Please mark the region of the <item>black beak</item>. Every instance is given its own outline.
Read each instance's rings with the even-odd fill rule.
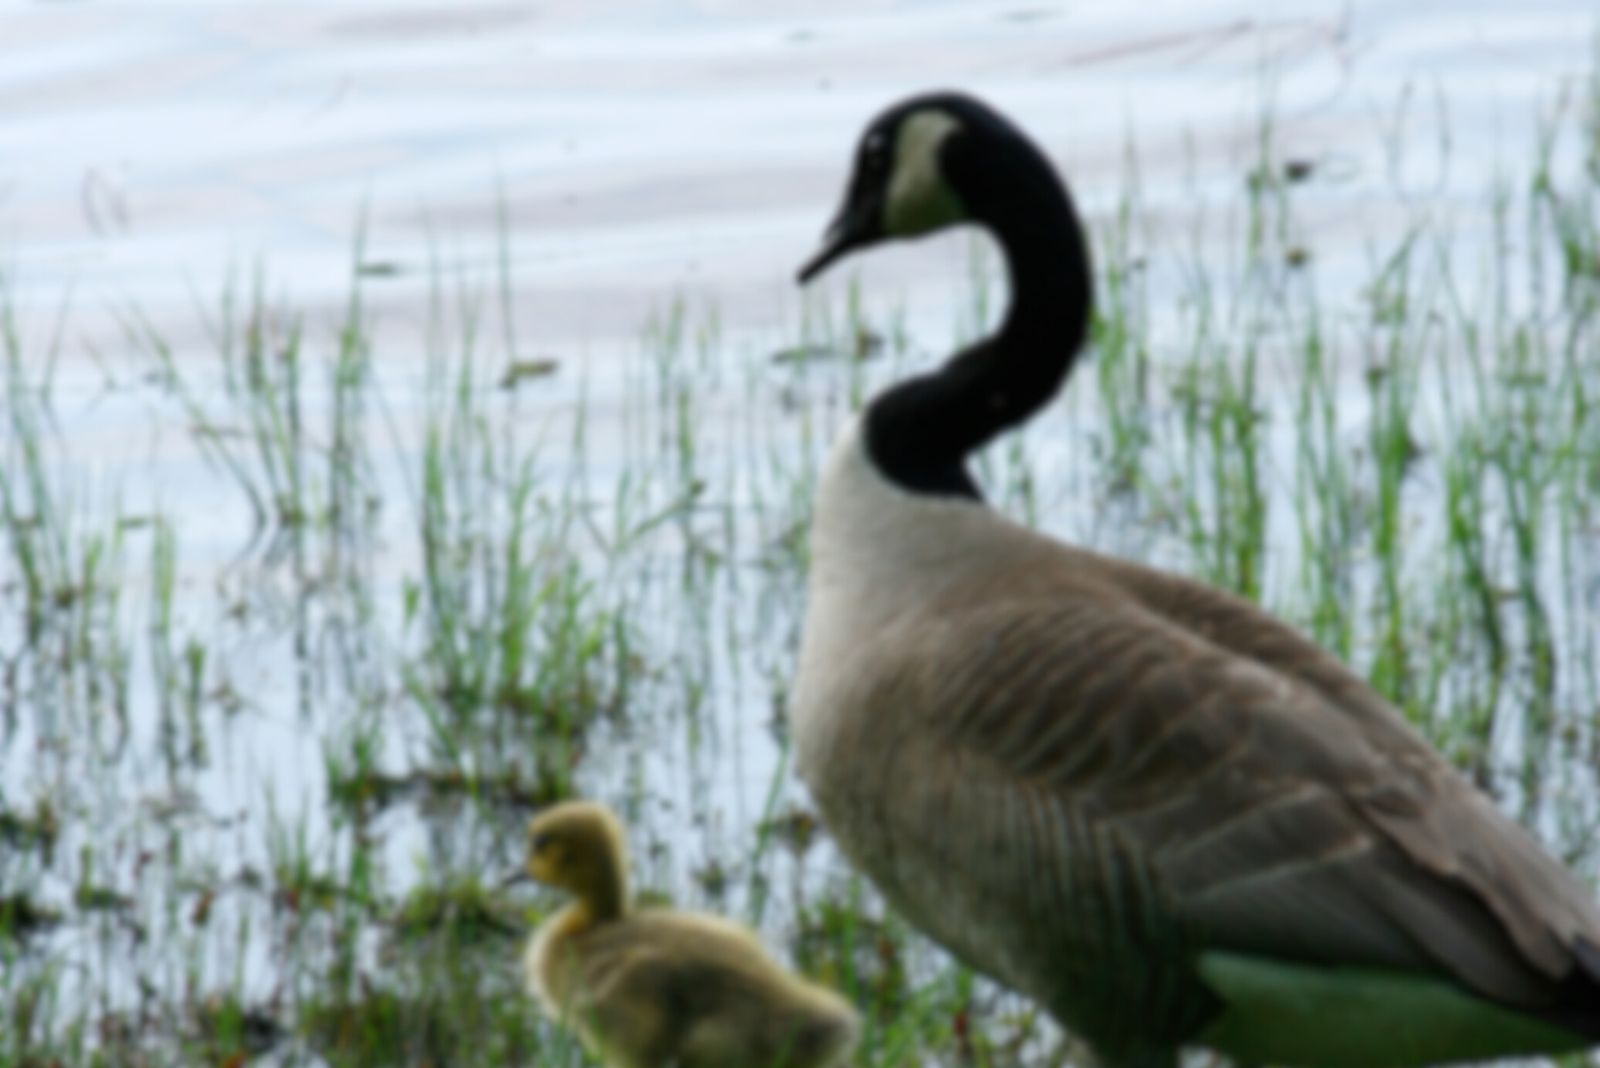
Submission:
[[[853,197],[844,206],[824,235],[822,247],[800,269],[796,278],[801,285],[807,283],[835,261],[856,249],[871,243],[878,237],[876,204],[871,200],[863,201]]]
[[[531,875],[524,869],[519,868],[503,877],[498,885],[503,889],[507,889],[534,881]]]

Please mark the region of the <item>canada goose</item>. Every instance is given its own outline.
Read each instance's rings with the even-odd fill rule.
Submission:
[[[802,283],[851,250],[968,221],[987,228],[1002,249],[1013,297],[998,332],[877,396],[842,431],[821,474],[815,502],[807,614],[791,716],[798,769],[845,853],[905,916],[973,967],[1034,998],[1117,1068],[1171,1068],[1184,1045],[1205,1045],[1241,1061],[1329,1068],[1414,1065],[1578,1049],[1600,1040],[1600,912],[1580,883],[1413,732],[1394,708],[1333,657],[1249,602],[1202,584],[1048,539],[987,509],[964,463],[968,453],[1035,412],[1056,393],[1084,339],[1092,301],[1089,255],[1070,197],[1041,151],[1005,118],[972,97],[942,92],[900,102],[872,121],[860,140],[846,197]]]
[[[854,1012],[840,997],[779,967],[748,930],[713,916],[658,909],[636,909],[630,906],[623,833],[609,809],[591,802],[565,802],[544,811],[531,822],[526,870],[537,881],[572,892],[576,900],[537,929],[524,956],[528,984],[552,1019],[575,1027],[588,1048],[613,1068],[825,1068],[840,1061],[854,1045],[857,1026]]]

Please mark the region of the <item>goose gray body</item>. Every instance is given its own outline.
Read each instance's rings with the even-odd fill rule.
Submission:
[[[840,433],[816,491],[807,614],[791,718],[799,771],[844,852],[909,920],[977,969],[1034,998],[1115,1066],[1170,1066],[1183,1044],[1207,1044],[1244,1060],[1307,1066],[1417,1065],[1581,1048],[1600,1036],[1600,914],[1584,886],[1435,752],[1385,700],[1334,658],[1251,603],[1184,578],[1066,545],[1003,518],[965,488],[963,473],[905,467],[882,439],[884,417],[871,406]],[[877,125],[949,107],[968,127],[993,115],[969,99],[941,96],[904,104]],[[980,347],[951,361],[946,376],[996,356]],[[1026,302],[1028,283],[1012,254],[1013,293]],[[938,194],[964,202],[961,187]]]

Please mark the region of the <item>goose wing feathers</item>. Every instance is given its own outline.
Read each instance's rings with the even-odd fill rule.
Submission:
[[[1180,580],[1108,563],[1088,584],[1061,591],[1035,574],[1020,576],[1008,595],[988,576],[982,597],[959,589],[903,639],[870,702],[900,724],[895,741],[922,784],[893,791],[887,839],[911,842],[972,887],[970,909],[994,895],[1031,921],[1014,926],[1063,936],[1167,941],[1314,963],[1360,964],[1448,974],[1482,995],[1515,1005],[1546,1006],[1600,934],[1596,911],[1582,887],[1421,740],[1387,704],[1328,655],[1244,601]],[[950,828],[964,824],[984,856],[951,857]],[[1026,958],[1026,946],[1001,951]]]

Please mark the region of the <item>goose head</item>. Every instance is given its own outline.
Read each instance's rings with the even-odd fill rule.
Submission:
[[[863,419],[850,424],[845,434],[860,437],[876,472],[907,492],[982,500],[976,484],[964,467],[967,456],[1003,430],[1019,425],[1046,404],[1065,379],[1086,338],[1093,302],[1092,269],[1080,222],[1067,189],[1044,153],[1014,124],[985,103],[962,93],[940,92],[916,96],[889,107],[868,125],[858,143],[844,200],[815,255],[798,272],[802,284],[850,252],[892,239],[912,238],[965,222],[981,225],[996,242],[1006,265],[1011,299],[996,332],[956,350],[939,370],[902,379],[872,399]]]
[[[921,94],[889,107],[871,122],[860,137],[844,201],[826,232],[820,249],[800,270],[799,279],[803,284],[849,253],[890,239],[919,237],[962,222],[993,223],[1015,199],[1018,184],[1037,174],[1054,184],[1054,175],[1043,154],[1016,126],[981,100],[954,91]]]
[[[528,875],[542,884],[567,891],[584,900],[616,899],[622,895],[626,866],[624,836],[620,823],[607,807],[589,802],[564,802],[542,812],[531,821],[528,828],[528,848],[525,866]]]

